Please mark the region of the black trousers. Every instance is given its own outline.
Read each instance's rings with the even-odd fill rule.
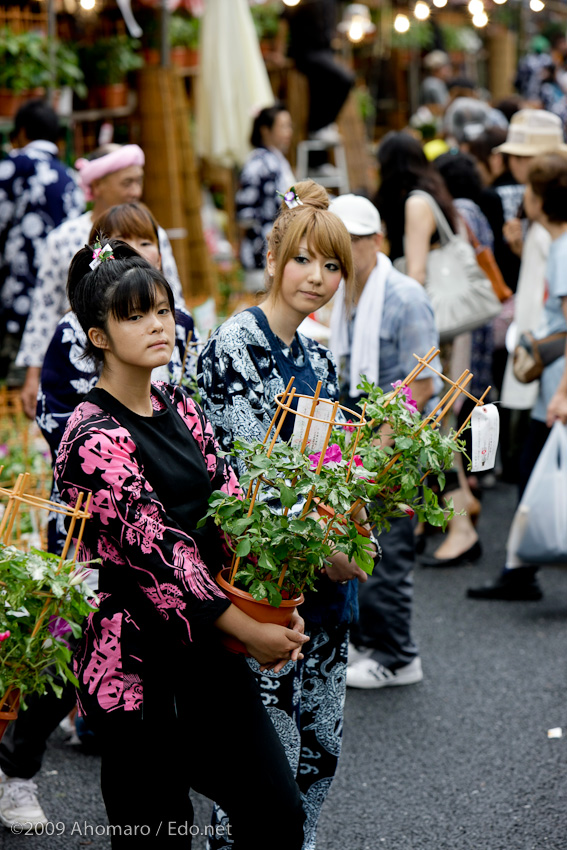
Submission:
[[[30,779],[40,770],[48,738],[61,722],[76,705],[76,692],[73,684],[66,684],[60,698],[49,688],[43,696],[33,695],[26,700],[28,709],[19,711],[17,718],[8,727],[0,743],[0,767],[7,776]]]
[[[413,570],[415,566],[415,543],[412,520],[408,517],[391,518],[391,530],[380,535],[382,558],[375,566],[373,573],[365,583],[359,585],[359,622],[351,626],[351,640],[354,645],[373,648],[372,658],[392,670],[408,664],[418,655],[418,649],[412,638],[411,627],[413,600]]]
[[[309,83],[310,99],[308,128],[310,132],[314,132],[335,121],[354,83],[354,77],[348,70],[336,63],[331,50],[312,51],[296,59],[298,70],[306,76]]]
[[[171,683],[164,680],[160,691],[144,679],[144,712],[111,712],[94,726],[102,741],[102,790],[112,834],[112,849],[190,848],[193,812],[188,793],[191,788],[215,800],[228,813],[235,850],[298,850],[302,847],[304,815],[299,792],[281,743],[262,703],[254,677],[244,658],[223,651],[212,665],[205,656],[196,658],[184,675],[179,670],[171,701]]]

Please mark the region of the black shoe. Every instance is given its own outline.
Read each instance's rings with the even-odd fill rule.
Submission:
[[[463,565],[478,560],[482,554],[481,542],[477,540],[469,549],[457,556],[445,559],[432,556],[421,556],[419,560],[423,567],[453,567]]]
[[[474,599],[488,599],[514,601],[538,601],[542,599],[543,593],[536,576],[536,568],[518,568],[511,570],[507,570],[502,573],[493,584],[477,588],[468,588],[466,597]]]

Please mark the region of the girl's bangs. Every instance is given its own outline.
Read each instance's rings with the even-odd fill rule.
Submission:
[[[174,312],[174,303],[172,291],[166,280],[156,271],[137,267],[126,272],[119,281],[112,297],[111,314],[118,320],[126,319],[135,312],[146,313],[153,309],[165,296],[169,304],[170,309]]]

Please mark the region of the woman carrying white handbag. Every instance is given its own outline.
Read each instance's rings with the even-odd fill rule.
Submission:
[[[530,168],[524,203],[529,218],[542,224],[551,236],[552,241],[546,271],[546,298],[541,326],[533,333],[539,341],[552,334],[565,333],[567,342],[567,155],[558,150],[534,158]],[[519,478],[520,497],[524,493],[537,460],[555,422],[567,423],[567,358],[564,353],[545,367],[541,375],[537,400],[531,415],[530,429],[521,458]],[[485,587],[468,589],[468,597],[475,598],[537,601],[543,596],[537,577],[538,565],[520,560],[519,554],[522,550],[523,525],[517,514],[509,537],[506,566],[494,583]],[[532,561],[546,562],[547,557],[543,551],[541,559],[532,553]]]
[[[386,228],[390,249],[389,256],[396,266],[426,287],[427,269],[432,256],[439,253],[439,246],[456,238],[458,231],[458,217],[450,195],[439,173],[427,159],[418,141],[405,132],[392,132],[387,135],[381,144],[378,153],[381,182],[375,201]],[[451,489],[450,495],[457,511],[466,510],[468,515],[456,517],[450,522],[448,534],[432,556],[422,558],[422,564],[429,566],[449,567],[461,565],[480,557],[481,549],[478,535],[470,517],[479,513],[480,505],[471,492],[461,466],[458,473],[457,489]],[[440,319],[430,294],[439,331]]]

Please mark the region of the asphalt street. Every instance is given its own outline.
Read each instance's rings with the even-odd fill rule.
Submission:
[[[479,528],[485,554],[476,565],[443,570],[418,568],[415,577],[415,633],[419,642],[425,677],[421,684],[375,691],[348,691],[343,750],[339,771],[323,811],[317,850],[563,850],[567,850],[567,704],[566,700],[567,574],[563,569],[544,569],[542,576],[545,598],[539,603],[509,603],[466,600],[466,587],[488,581],[502,565],[506,536],[516,498],[512,486],[501,484],[484,495]],[[59,731],[52,736],[38,781],[40,799],[51,822],[53,835],[22,836],[0,831],[0,846],[6,850],[45,848],[109,850],[109,839],[102,834],[106,821],[98,784],[99,760],[67,745]],[[210,804],[199,797],[195,801],[197,824],[204,830],[209,816]],[[562,727],[565,737],[549,739],[547,730]],[[193,841],[194,850],[204,849],[204,837]],[[148,746],[160,745],[158,730]],[[274,804],[274,818],[286,817]],[[159,782],[159,777],[148,775],[148,782]]]

